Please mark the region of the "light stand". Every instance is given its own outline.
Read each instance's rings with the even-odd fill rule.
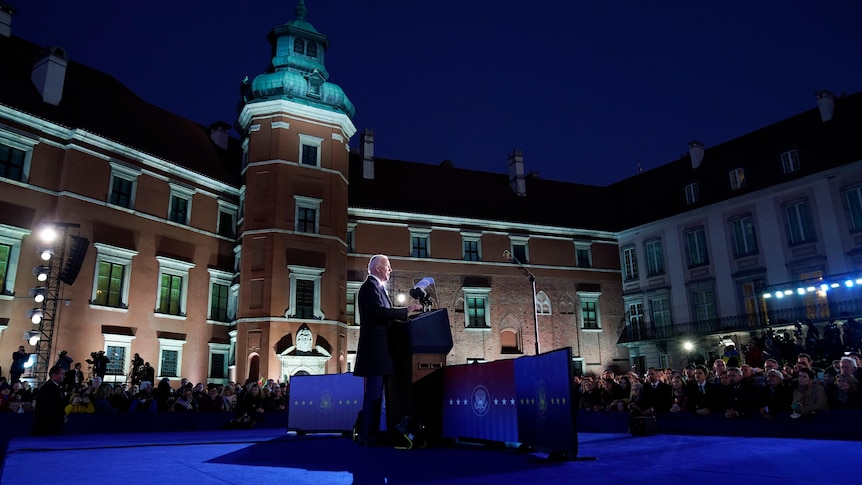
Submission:
[[[516,258],[508,250],[504,250],[503,257],[509,260],[513,264],[517,265],[520,271],[526,276],[527,276],[531,284],[531,288],[533,309],[533,313],[535,337],[535,347],[536,355],[540,354],[538,315],[535,276]]]

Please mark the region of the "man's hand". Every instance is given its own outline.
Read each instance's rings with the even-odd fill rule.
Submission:
[[[408,313],[412,313],[418,311],[422,309],[422,305],[418,303],[412,303],[406,308],[408,309]]]

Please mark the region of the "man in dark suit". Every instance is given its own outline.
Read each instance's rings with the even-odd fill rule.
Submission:
[[[66,417],[65,411],[66,401],[61,385],[65,372],[61,367],[54,365],[49,372],[49,380],[42,385],[35,397],[35,408],[32,431],[32,435],[37,436],[58,435],[62,433]]]
[[[369,276],[360,288],[357,301],[360,318],[360,332],[354,371],[355,376],[365,377],[365,387],[362,411],[357,440],[360,444],[378,444],[382,402],[384,393],[389,394],[389,378],[395,374],[394,365],[389,346],[389,327],[399,321],[407,320],[409,313],[420,310],[422,305],[414,302],[405,308],[393,308],[383,285],[390,279],[391,267],[388,257],[384,255],[374,255],[369,262],[368,269]],[[390,423],[395,417],[387,416]],[[387,403],[392,401],[387,397]],[[394,426],[387,426],[391,430]]]
[[[653,409],[655,413],[664,413],[669,412],[672,402],[672,389],[671,385],[663,381],[661,371],[653,367],[649,367],[647,374],[647,381],[644,385],[644,394],[652,404]]]
[[[18,351],[12,353],[12,364],[10,368],[10,380],[9,384],[11,385],[20,380],[20,376],[24,373],[25,364],[29,359],[30,354],[27,353],[24,346],[20,346]]]
[[[74,390],[77,385],[84,383],[84,375],[81,369],[81,362],[76,362],[73,369],[66,372],[63,384],[64,389],[66,392],[70,392]]]
[[[693,413],[699,415],[708,415],[720,408],[721,394],[721,390],[712,380],[708,379],[708,369],[703,365],[699,365],[695,367],[694,380],[688,385],[687,396],[688,396],[687,409]]]

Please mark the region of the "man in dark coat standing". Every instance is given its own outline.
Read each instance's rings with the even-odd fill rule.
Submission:
[[[11,385],[20,380],[20,377],[23,373],[25,368],[25,364],[29,359],[30,354],[27,353],[24,346],[20,346],[18,350],[12,354],[12,364],[10,368],[10,380],[9,384]]]
[[[35,397],[35,410],[32,431],[32,435],[37,436],[58,435],[62,434],[64,424],[66,420],[65,408],[66,400],[61,385],[63,381],[65,371],[60,367],[56,365],[49,370],[49,380],[42,385]]]
[[[422,306],[415,302],[404,308],[393,308],[383,285],[390,279],[391,267],[388,257],[384,255],[375,255],[369,261],[368,270],[369,276],[360,288],[357,301],[360,318],[360,332],[354,371],[355,376],[365,377],[365,386],[362,411],[357,440],[361,444],[377,445],[379,432],[383,395],[389,393],[389,385],[388,378],[395,374],[394,365],[389,346],[389,327],[399,321],[407,320],[409,313],[420,310]],[[387,403],[392,401],[387,397]]]

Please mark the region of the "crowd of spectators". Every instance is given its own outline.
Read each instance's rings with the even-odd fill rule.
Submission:
[[[731,419],[737,419],[752,415],[759,415],[770,418],[784,412],[794,419],[806,419],[827,410],[862,409],[862,397],[858,384],[862,376],[862,356],[857,352],[835,359],[827,369],[814,367],[810,356],[803,352],[797,353],[795,363],[781,362],[765,353],[760,366],[753,366],[732,352],[726,352],[722,358],[715,359],[711,366],[690,364],[679,370],[650,367],[643,376],[634,371],[619,375],[608,369],[599,376],[584,375],[576,377],[578,408],[587,411],[629,413],[632,417],[653,416],[663,413],[688,413],[701,416],[716,415]]]
[[[67,416],[74,413],[201,412],[231,412],[234,416],[232,422],[249,426],[255,422],[264,420],[268,413],[284,412],[287,408],[288,386],[270,379],[263,383],[251,380],[242,385],[232,382],[226,384],[204,383],[193,384],[184,377],[175,388],[169,378],[162,378],[155,386],[149,380],[129,387],[124,383],[104,383],[99,376],[93,376],[89,382],[72,383],[65,391]],[[38,394],[27,381],[18,381],[10,384],[0,376],[0,412],[31,412],[38,403]]]

